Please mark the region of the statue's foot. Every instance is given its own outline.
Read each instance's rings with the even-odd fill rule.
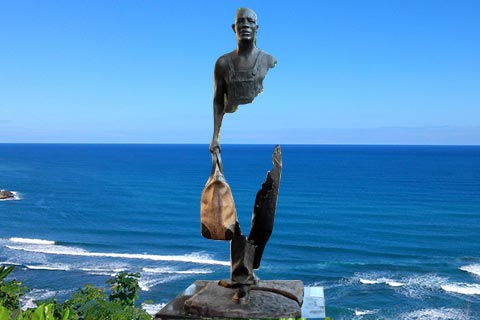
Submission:
[[[260,280],[260,278],[255,274],[257,273],[253,272],[254,283],[252,284],[257,285]]]
[[[243,304],[247,304],[249,300],[250,289],[250,285],[240,285],[237,290],[237,291],[232,298],[232,300],[234,303]]]

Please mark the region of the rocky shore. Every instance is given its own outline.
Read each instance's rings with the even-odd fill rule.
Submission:
[[[15,198],[15,194],[13,192],[6,190],[0,190],[0,200],[13,199]]]

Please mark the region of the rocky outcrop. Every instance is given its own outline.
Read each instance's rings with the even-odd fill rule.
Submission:
[[[0,190],[0,200],[11,199],[12,199],[16,196],[15,195],[13,192],[6,190]]]

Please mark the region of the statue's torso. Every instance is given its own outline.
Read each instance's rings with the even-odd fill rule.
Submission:
[[[262,84],[264,76],[261,71],[261,61],[264,54],[261,50],[258,50],[252,69],[242,70],[236,70],[233,61],[232,55],[227,56],[228,64],[228,76],[226,77],[227,91],[225,99],[225,112],[230,113],[235,112],[238,106],[239,105],[251,103],[257,95],[263,91],[263,84]]]

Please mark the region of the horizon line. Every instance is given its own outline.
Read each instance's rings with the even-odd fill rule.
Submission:
[[[288,145],[292,146],[296,145],[303,146],[440,146],[460,146],[479,147],[480,144],[416,144],[400,143],[396,144],[378,143],[226,143],[220,145],[228,146],[245,145],[252,146],[256,145],[260,146],[283,145]],[[144,142],[0,142],[0,145],[189,145],[208,146],[208,143],[186,143],[160,142],[156,143]]]

